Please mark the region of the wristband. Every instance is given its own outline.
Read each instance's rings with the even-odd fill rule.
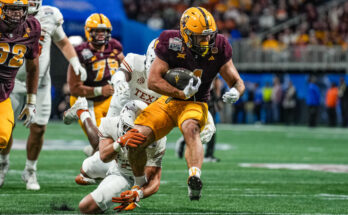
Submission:
[[[117,141],[113,143],[113,147],[114,151],[119,152],[121,147],[119,143]]]
[[[79,64],[80,64],[79,60],[77,56],[75,56],[69,59],[69,63],[74,67],[78,65]]]
[[[102,87],[94,87],[93,92],[94,92],[94,96],[98,96],[102,95]]]
[[[27,104],[31,104],[35,105],[36,103],[36,94],[27,94],[26,101]]]

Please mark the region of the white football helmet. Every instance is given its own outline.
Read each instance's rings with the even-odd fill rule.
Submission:
[[[40,7],[42,6],[42,0],[30,0],[28,1],[29,5],[28,13],[30,14],[34,14],[38,12]]]
[[[139,100],[134,100],[127,102],[125,105],[122,109],[119,116],[119,121],[117,124],[117,133],[118,137],[119,137],[123,136],[126,132],[134,127],[134,121],[141,111],[147,107],[147,104]]]
[[[158,40],[158,38],[154,38],[156,39],[152,40],[148,47],[146,54],[145,64],[146,76],[147,77],[148,77],[150,70],[151,65],[154,60],[156,56],[154,49],[155,49],[155,45],[157,44]]]

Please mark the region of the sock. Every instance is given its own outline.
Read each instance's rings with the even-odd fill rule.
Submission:
[[[189,170],[189,176],[194,176],[194,175],[200,178],[201,172],[201,170],[197,167],[191,167]]]
[[[25,169],[28,170],[32,170],[36,171],[37,167],[36,168],[37,164],[37,160],[28,160],[27,158],[26,163]]]
[[[0,163],[8,163],[9,159],[9,154],[4,155],[0,154]]]
[[[135,177],[135,185],[139,186],[141,188],[147,181],[146,177],[144,174],[143,176]]]
[[[85,110],[81,109],[79,110],[77,110],[77,115],[81,121],[83,123],[86,119],[91,117],[89,112],[87,111],[89,110]]]

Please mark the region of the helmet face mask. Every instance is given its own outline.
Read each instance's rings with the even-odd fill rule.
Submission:
[[[181,36],[187,47],[196,53],[203,57],[207,55],[213,46],[214,48],[217,33],[217,29],[215,21],[212,15],[206,9],[199,7],[191,7],[184,12],[181,18],[180,23],[180,32]]]
[[[39,10],[42,5],[42,0],[28,0],[29,4],[29,6],[28,13],[31,14],[36,14]]]
[[[92,42],[95,45],[100,46],[106,44],[109,40],[111,36],[111,31],[109,29],[105,28],[94,28],[90,30],[90,35],[92,39],[91,43]]]
[[[0,18],[8,25],[12,27],[14,27],[24,22],[28,14],[28,2],[27,0],[17,1],[13,1],[9,0],[5,1],[4,0],[0,0]]]

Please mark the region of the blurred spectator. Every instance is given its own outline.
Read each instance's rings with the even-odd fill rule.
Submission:
[[[309,83],[307,96],[306,103],[308,107],[308,113],[309,119],[308,123],[309,127],[315,127],[317,124],[317,119],[320,103],[320,92],[319,88],[316,84],[316,78],[313,76],[309,78]]]
[[[282,103],[284,111],[284,115],[285,121],[287,125],[294,124],[295,122],[295,118],[296,100],[297,100],[296,95],[296,89],[292,83],[291,80],[288,84],[288,86],[285,92],[284,98]]]
[[[283,91],[280,81],[278,77],[275,77],[273,81],[274,81],[271,98],[272,102],[273,121],[273,122],[278,123],[281,121],[281,105],[282,101]]]
[[[254,111],[255,119],[256,123],[261,123],[261,112],[263,100],[262,90],[259,85],[259,83],[257,83],[255,84],[254,93]]]
[[[153,14],[147,21],[147,24],[149,28],[156,30],[162,29],[164,25],[163,19],[161,18],[159,13],[157,13]]]
[[[337,124],[337,119],[336,108],[338,100],[338,89],[336,83],[332,83],[331,87],[328,90],[326,94],[326,102],[325,102],[329,120],[329,126],[331,127],[335,127]]]
[[[344,77],[341,77],[340,79],[339,92],[339,96],[340,104],[342,119],[342,125],[343,127],[347,127],[348,125],[348,90],[347,85],[345,81]]]
[[[272,95],[272,89],[269,82],[267,82],[265,86],[262,90],[263,102],[265,113],[265,123],[271,123],[272,121],[272,103],[271,99]]]

